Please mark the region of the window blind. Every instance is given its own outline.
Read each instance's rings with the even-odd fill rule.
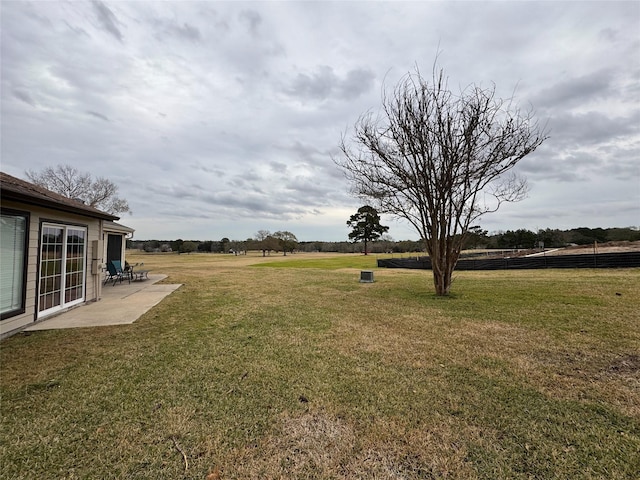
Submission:
[[[26,216],[6,214],[2,213],[0,217],[0,313],[3,314],[23,308],[24,270],[26,227]]]

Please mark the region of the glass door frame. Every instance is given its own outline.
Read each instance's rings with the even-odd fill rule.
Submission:
[[[82,226],[49,222],[41,222],[40,234],[38,280],[38,294],[36,302],[37,317],[42,318],[72,306],[85,302],[86,293],[87,243],[87,226]],[[52,231],[61,231],[61,238],[56,237],[54,242],[46,241],[45,233]],[[70,241],[70,235],[74,232],[82,234],[76,236],[76,241]]]

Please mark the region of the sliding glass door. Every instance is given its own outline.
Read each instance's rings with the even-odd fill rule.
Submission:
[[[82,303],[85,297],[86,239],[86,229],[81,227],[51,224],[43,224],[41,234],[40,268],[38,314],[39,317],[45,316],[75,304]]]

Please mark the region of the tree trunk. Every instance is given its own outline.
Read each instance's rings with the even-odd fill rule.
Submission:
[[[448,295],[449,291],[449,287],[450,281],[447,277],[446,272],[432,263],[433,278],[436,296],[444,296]]]
[[[435,292],[437,296],[445,296],[449,295],[452,281],[452,275],[457,259],[444,257],[445,258],[431,258]]]

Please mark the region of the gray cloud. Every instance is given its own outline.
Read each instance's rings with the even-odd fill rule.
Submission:
[[[285,163],[276,161],[273,161],[269,163],[269,165],[273,171],[282,173],[286,173],[287,169],[287,165]]]
[[[65,19],[64,23],[69,29],[73,33],[78,36],[81,36],[86,38],[90,38],[90,36],[85,29],[72,25],[66,20]]]
[[[157,19],[151,23],[157,28],[156,38],[162,40],[167,36],[191,42],[200,42],[202,39],[202,35],[200,29],[187,22],[177,23],[175,19]]]
[[[35,101],[28,92],[21,90],[14,90],[13,93],[14,97],[28,104],[33,107],[36,107],[36,103]]]
[[[92,3],[99,22],[104,29],[121,43],[123,42],[123,37],[121,31],[117,26],[118,20],[111,10],[102,2],[98,0],[93,0]]]
[[[317,69],[315,74],[310,75],[299,73],[293,82],[289,91],[290,95],[317,100],[324,100],[330,95],[337,82],[337,78],[331,67],[326,66],[322,66]]]
[[[533,100],[534,105],[545,108],[568,108],[584,106],[595,100],[604,100],[616,94],[615,90],[612,88],[613,76],[613,71],[600,70],[575,78],[564,80],[542,90]]]
[[[561,113],[549,120],[552,131],[552,138],[556,138],[568,147],[595,145],[605,142],[637,135],[640,131],[640,115],[636,112],[626,116],[610,116],[604,112],[591,111],[584,113]]]
[[[182,25],[175,25],[170,28],[171,32],[175,34],[178,37],[187,40],[197,42],[201,40],[201,35],[199,30],[193,26],[188,24],[187,22]]]
[[[306,99],[323,101],[334,95],[339,99],[344,99],[357,97],[365,93],[370,90],[373,84],[374,75],[370,70],[360,69],[351,70],[342,78],[338,77],[331,66],[322,65],[317,67],[314,73],[310,74],[302,73],[298,73],[287,90],[289,95]]]
[[[100,113],[88,110],[86,113],[94,117],[108,122],[109,121],[110,121],[108,117]]]
[[[389,88],[416,65],[429,73],[439,44],[441,53],[438,60],[448,75],[452,87],[495,82],[500,96],[510,96],[514,87],[524,109],[531,103],[543,122],[548,118],[552,138],[518,165],[518,172],[529,178],[532,188],[528,199],[486,218],[486,229],[589,226],[626,226],[637,222],[640,145],[638,96],[640,92],[640,35],[637,30],[638,5],[627,3],[499,3],[370,2],[268,3],[237,4],[232,2],[92,2],[0,2],[2,170],[16,176],[63,162],[116,181],[135,214],[122,220],[137,230],[135,238],[245,238],[262,228],[290,230],[303,240],[345,240],[345,221],[362,203],[349,195],[343,174],[333,162],[341,136],[366,111],[378,112],[383,80]],[[390,233],[395,238],[415,238],[409,227],[397,224]]]
[[[534,183],[539,182],[557,181],[562,183],[567,182],[578,182],[583,181],[588,178],[592,174],[591,170],[599,165],[600,161],[594,154],[582,151],[576,151],[574,152],[558,154],[541,159],[539,162],[532,161],[524,162],[520,165],[520,172],[525,173],[528,179],[532,180]]]
[[[254,36],[258,35],[258,30],[262,22],[262,17],[257,11],[253,10],[244,10],[239,13],[239,18],[247,24],[250,33]]]
[[[332,204],[332,196],[333,190],[331,186],[327,186],[324,182],[317,182],[315,178],[313,178],[302,176],[296,176],[287,180],[285,184],[286,188],[294,192],[296,198],[303,200],[305,205],[312,206],[326,206]]]
[[[340,85],[341,94],[342,98],[352,98],[357,97],[369,91],[372,87],[375,76],[371,70],[365,69],[354,69],[347,73],[346,77]]]

